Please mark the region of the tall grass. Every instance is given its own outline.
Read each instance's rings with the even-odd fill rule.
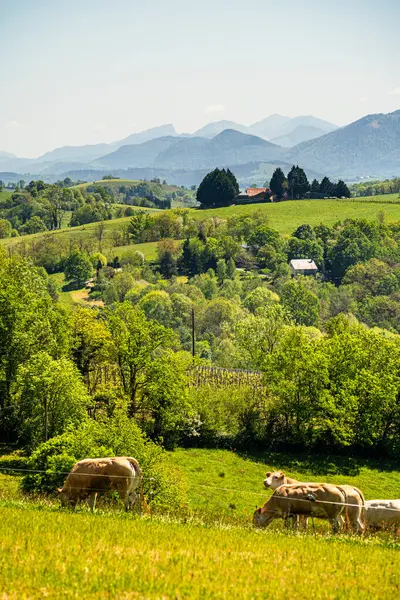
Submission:
[[[211,528],[193,523],[184,524],[165,519],[150,519],[121,514],[108,515],[83,512],[45,511],[14,507],[0,507],[0,590],[4,598],[23,599],[48,598],[230,598],[321,598],[398,598],[400,582],[397,544],[373,540],[369,542],[334,536],[295,536],[240,528]]]
[[[80,505],[76,512],[60,509],[56,500],[24,498],[18,488],[18,476],[0,474],[0,598],[18,600],[46,598],[167,598],[241,598],[248,599],[281,598],[302,599],[310,597],[323,599],[398,598],[400,588],[399,543],[388,534],[368,536],[363,539],[344,535],[334,536],[323,526],[300,536],[282,531],[282,524],[277,521],[266,531],[253,530],[250,517],[256,505],[262,505],[269,493],[261,486],[266,468],[284,468],[293,476],[331,481],[350,482],[361,487],[368,498],[399,496],[400,474],[395,465],[387,464],[385,472],[380,463],[332,457],[308,457],[273,454],[250,456],[224,450],[193,449],[174,451],[169,458],[186,474],[190,494],[188,511],[174,517],[163,515],[139,517],[105,505],[92,515],[86,505]],[[19,454],[0,457],[0,467],[23,468],[24,460]]]

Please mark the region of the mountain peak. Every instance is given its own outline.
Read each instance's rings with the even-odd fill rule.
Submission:
[[[125,145],[140,144],[160,137],[171,136],[177,137],[178,135],[173,124],[165,124],[163,125],[157,126],[138,132],[134,133],[119,141],[115,143],[115,147],[120,147]]]

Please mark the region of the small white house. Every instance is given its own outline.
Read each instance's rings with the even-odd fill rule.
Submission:
[[[292,259],[290,262],[290,266],[293,276],[298,275],[313,275],[318,272],[318,268],[313,260],[309,259]]]

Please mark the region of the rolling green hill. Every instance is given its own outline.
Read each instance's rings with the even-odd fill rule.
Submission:
[[[376,219],[378,212],[383,211],[388,221],[395,221],[400,220],[400,200],[396,194],[373,197],[375,202],[369,202],[367,198],[355,198],[347,200],[311,200],[289,201],[274,203],[242,205],[203,210],[199,209],[193,210],[194,217],[199,220],[211,217],[227,218],[236,215],[243,215],[252,214],[258,211],[265,212],[269,218],[269,225],[282,234],[288,234],[292,232],[300,225],[306,223],[313,225],[323,223],[327,225],[332,225],[340,220],[361,218]]]
[[[100,180],[78,184],[72,187],[72,189],[77,188],[86,188],[95,185],[104,187],[115,190],[116,189],[123,185],[128,187],[140,184],[144,182],[140,180],[120,179],[107,179],[105,180]],[[156,191],[161,194],[161,197],[165,197],[169,193],[176,192],[182,189],[177,186],[159,183],[148,181],[145,182],[152,191]]]
[[[10,196],[11,196],[12,192],[7,190],[3,190],[1,191],[0,192],[0,202],[4,201],[4,200]]]
[[[199,209],[189,209],[193,218],[201,220],[211,217],[227,218],[236,215],[245,215],[260,211],[264,212],[268,215],[270,226],[284,235],[288,235],[300,225],[306,223],[313,225],[323,223],[331,226],[339,220],[363,218],[375,220],[380,212],[384,213],[385,218],[389,221],[400,221],[400,200],[397,194],[374,196],[372,200],[368,197],[343,200],[307,200],[273,203],[242,205],[203,210]],[[92,233],[98,224],[92,223],[86,225],[49,232],[45,235],[63,236],[67,239],[79,240]],[[7,247],[15,244],[22,240],[29,241],[44,235],[40,233],[14,238],[1,239],[0,244]],[[111,232],[129,223],[130,217],[123,218],[106,221],[106,231]],[[146,249],[154,255],[156,243],[148,243]],[[142,209],[151,212],[157,212],[157,209]],[[125,246],[120,252],[125,252],[130,246]]]

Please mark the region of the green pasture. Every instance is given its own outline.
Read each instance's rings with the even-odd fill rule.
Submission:
[[[389,464],[333,457],[312,458],[274,454],[251,456],[225,450],[180,449],[170,453],[170,459],[188,477],[189,509],[180,515],[163,515],[144,516],[125,514],[122,510],[101,508],[93,515],[84,504],[74,512],[60,509],[56,500],[24,498],[18,487],[19,476],[0,474],[0,598],[23,600],[41,598],[183,598],[242,598],[246,599],[283,598],[302,599],[310,596],[323,599],[397,598],[400,591],[399,542],[390,535],[372,535],[360,538],[342,534],[334,537],[325,526],[304,534],[285,532],[278,520],[268,531],[253,530],[251,516],[256,506],[260,506],[270,494],[262,486],[265,470],[281,467],[293,476],[316,480],[350,482],[362,488],[367,498],[400,496],[400,473]],[[0,468],[23,468],[25,459],[19,454],[0,457]]]
[[[125,246],[115,247],[113,250],[114,254],[121,258],[131,251],[139,251],[143,253],[146,260],[152,261],[156,259],[157,255],[157,246],[158,242],[147,242],[139,244],[133,244]]]
[[[399,549],[394,542],[365,541],[333,536],[294,536],[276,532],[255,531],[250,528],[236,528],[206,527],[197,523],[182,523],[161,518],[142,518],[121,513],[107,514],[71,513],[57,509],[39,510],[21,505],[12,506],[2,502],[0,506],[0,592],[8,599],[66,598],[105,599],[117,598],[198,599],[238,598],[249,599],[280,598],[303,599],[309,597],[324,599],[397,598],[400,586]]]
[[[41,233],[33,234],[12,238],[0,239],[0,244],[9,247],[19,243],[20,241],[28,242],[46,235],[56,236],[59,239],[69,240],[72,239],[78,241],[88,236],[93,235],[95,230],[99,223],[97,222],[87,224],[74,227],[66,227],[62,229],[46,232],[45,234]],[[121,218],[105,221],[106,227],[106,231],[109,235],[112,231],[120,229],[123,226],[128,226],[131,217],[123,217]],[[146,212],[159,212],[158,209],[145,208],[141,207],[135,207],[135,209],[142,210]]]
[[[313,226],[322,223],[328,225],[332,225],[338,221],[363,218],[370,220],[376,220],[379,213],[383,212],[387,221],[400,221],[400,200],[397,194],[390,195],[376,196],[374,202],[369,202],[367,198],[354,198],[347,200],[306,200],[288,201],[273,203],[261,203],[245,205],[236,205],[227,207],[211,209],[192,209],[192,213],[196,219],[201,220],[210,217],[228,218],[237,215],[250,215],[260,211],[268,216],[269,226],[283,234],[291,234],[299,225],[307,223]]]
[[[294,456],[277,453],[269,453],[254,455],[217,449],[178,449],[170,454],[172,462],[186,474],[188,481],[189,504],[191,509],[204,515],[212,515],[217,518],[233,522],[248,520],[253,513],[256,506],[261,506],[266,500],[270,493],[264,489],[263,482],[266,471],[282,470],[289,476],[302,481],[320,481],[339,484],[351,484],[361,489],[366,499],[387,498],[400,498],[400,464],[392,464],[387,461],[370,461],[359,459],[342,457]]]
[[[143,180],[115,179],[111,179],[107,180],[99,180],[92,182],[87,182],[73,186],[71,186],[71,189],[80,188],[84,188],[95,185],[110,188],[118,188],[122,185],[125,185],[127,187],[143,183],[145,183],[151,188],[149,189],[156,188],[159,190],[162,189],[162,191],[165,195],[170,192],[180,189],[178,186],[153,182],[149,181],[144,182]]]
[[[199,209],[189,209],[191,216],[197,220],[201,220],[211,217],[227,218],[236,215],[250,215],[260,211],[267,215],[270,226],[284,235],[290,234],[300,225],[306,223],[313,225],[323,223],[329,225],[348,219],[364,218],[370,220],[374,220],[383,215],[387,222],[400,221],[400,200],[397,204],[398,197],[396,193],[391,195],[374,196],[374,201],[370,201],[370,198],[361,198],[345,200],[310,200],[288,201],[276,203],[262,203],[203,210]],[[99,223],[91,223],[86,225],[63,229],[47,233],[45,235],[53,235],[68,240],[73,239],[78,242],[88,236],[92,235]],[[106,221],[106,232],[109,236],[114,231],[129,224],[130,216]],[[39,233],[15,238],[0,239],[0,244],[8,247],[23,241],[27,242],[44,235]],[[155,247],[146,244],[142,244],[151,259],[155,259]],[[128,247],[116,249],[117,254],[123,255]],[[158,209],[141,208],[148,212],[159,212]],[[139,206],[134,208],[140,210]]]
[[[1,202],[5,201],[8,197],[12,195],[13,192],[9,191],[10,190],[6,190],[2,189],[4,190],[0,190],[0,202]]]

